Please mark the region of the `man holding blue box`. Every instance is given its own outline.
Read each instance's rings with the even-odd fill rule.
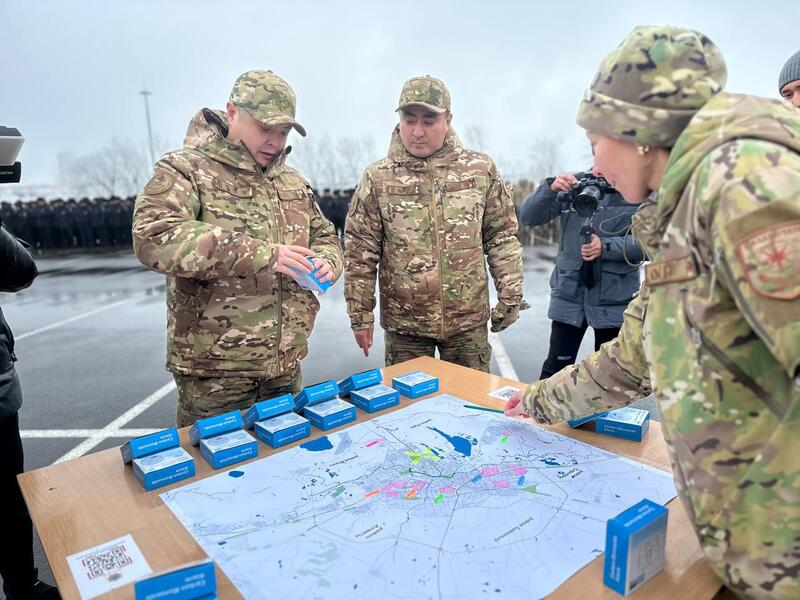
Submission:
[[[225,111],[202,109],[190,122],[183,148],[167,154],[156,163],[155,172],[137,200],[133,223],[134,249],[145,266],[167,275],[168,337],[167,367],[174,375],[178,389],[177,424],[184,427],[201,418],[251,406],[257,399],[300,390],[300,361],[307,353],[307,342],[320,304],[314,294],[297,283],[314,270],[318,282],[334,281],[341,273],[343,260],[338,240],[330,223],[322,214],[305,177],[284,163],[292,147],[285,145],[292,127],[304,136],[306,131],[295,119],[296,96],[287,82],[270,71],[248,71],[237,79]]]
[[[376,278],[380,280],[381,324],[385,332],[385,363],[389,365],[421,356],[433,356],[437,347],[443,360],[488,372],[491,354],[486,325],[491,317],[492,331],[501,331],[517,320],[520,310],[528,307],[523,298],[522,250],[516,235],[517,222],[510,194],[490,156],[464,148],[451,127],[450,95],[442,80],[428,76],[411,78],[402,88],[397,110],[401,120],[393,132],[387,157],[368,166],[352,199],[345,229],[346,259],[345,297],[356,341],[366,355],[372,345]],[[487,259],[499,300],[490,314],[488,300]]]

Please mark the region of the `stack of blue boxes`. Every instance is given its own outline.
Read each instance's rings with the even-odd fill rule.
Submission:
[[[399,404],[399,394],[394,389],[382,384],[382,375],[380,369],[375,369],[355,374],[339,382],[339,396],[349,395],[349,402],[367,413],[374,413],[395,406]]]
[[[134,438],[121,447],[121,451],[124,463],[133,463],[134,475],[147,491],[155,489],[194,476],[195,472],[194,459],[179,444],[179,438],[176,428],[171,428],[156,433]]]
[[[201,456],[215,469],[231,465],[258,456],[257,442],[247,432],[242,430],[243,424],[241,413],[236,410],[231,412],[197,421],[190,430],[190,440],[193,445],[200,445]]]
[[[309,421],[295,412],[295,403],[291,393],[257,403],[246,412],[244,419],[245,429],[253,428],[257,438],[271,447],[277,448],[309,436],[311,431]]]
[[[595,432],[598,433],[641,442],[649,427],[650,419],[650,411],[629,407],[625,407],[620,409],[594,414],[582,418],[566,421],[572,429],[594,420]]]
[[[400,394],[409,398],[416,398],[438,391],[439,382],[437,377],[418,371],[413,371],[392,379],[392,387],[400,392]]]
[[[295,398],[295,411],[302,411],[303,415],[316,427],[324,431],[353,422],[356,418],[356,411],[354,406],[342,400],[338,396],[339,389],[337,383],[332,380],[304,388]]]

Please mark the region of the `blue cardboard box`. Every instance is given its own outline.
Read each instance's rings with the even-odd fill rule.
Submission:
[[[130,463],[134,458],[138,458],[167,449],[177,447],[180,443],[178,433],[176,428],[170,428],[155,433],[131,439],[120,447],[124,464]]]
[[[135,600],[162,600],[166,598],[170,600],[193,600],[211,598],[216,598],[217,585],[213,560],[205,560],[191,563],[155,574],[134,583]]]
[[[243,420],[240,412],[237,410],[227,413],[199,420],[190,428],[190,441],[192,445],[198,445],[201,439],[207,438],[239,429],[243,428]]]
[[[309,436],[311,432],[311,427],[309,421],[304,417],[293,412],[280,415],[264,420],[257,421],[254,426],[254,431],[257,438],[274,449],[295,441]]]
[[[350,402],[360,409],[368,413],[373,413],[379,411],[398,405],[400,401],[399,393],[394,389],[383,384],[378,384],[358,390],[352,391],[350,395]]]
[[[285,394],[274,398],[258,402],[251,407],[244,415],[244,428],[249,429],[253,428],[256,421],[266,419],[294,410],[295,405],[294,400],[291,394]]]
[[[418,371],[413,371],[392,379],[392,387],[399,391],[403,395],[410,398],[415,398],[438,391],[439,382],[437,377]]]
[[[340,397],[348,395],[354,390],[359,390],[382,382],[382,375],[380,369],[373,369],[352,375],[338,383]]]
[[[571,428],[575,428],[580,426],[597,418],[607,415],[608,411],[605,412],[597,413],[576,419],[572,419],[567,421],[568,426]]]
[[[641,442],[649,427],[650,421],[650,411],[628,407],[609,411],[605,416],[599,417],[595,419],[595,432],[622,438]]]
[[[143,486],[145,490],[150,491],[190,477],[195,475],[194,459],[182,447],[178,446],[139,458],[132,459],[134,475]]]
[[[314,426],[324,431],[352,422],[356,419],[356,409],[353,405],[338,398],[334,398],[312,406],[308,406],[303,410],[304,415],[310,422]]]
[[[200,449],[201,455],[213,468],[217,469],[243,461],[258,456],[258,449],[256,440],[243,429],[233,431],[200,440]]]
[[[338,384],[334,381],[327,381],[304,388],[295,398],[295,411],[299,413],[305,407],[336,397],[338,393]]]
[[[320,281],[318,275],[318,268],[314,268],[310,273],[302,273],[297,269],[292,269],[301,275],[295,281],[304,289],[322,294],[332,285],[332,281],[330,280],[323,282]],[[307,257],[308,262],[313,266],[314,266],[313,258]]]
[[[649,500],[645,499],[608,521],[607,527],[604,566],[604,584],[622,595],[627,595],[639,587],[649,579],[662,570],[665,553],[668,511],[665,507]]]

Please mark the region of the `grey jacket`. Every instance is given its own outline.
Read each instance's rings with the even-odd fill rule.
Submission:
[[[545,224],[560,216],[562,235],[555,267],[550,277],[551,300],[547,315],[550,319],[578,327],[586,320],[592,328],[621,327],[624,309],[640,286],[638,267],[629,265],[644,260],[644,254],[629,233],[632,215],[638,206],[626,203],[620,194],[606,194],[601,201],[599,211],[590,219],[595,231],[602,242],[602,253],[600,257],[600,282],[588,290],[583,284],[580,275],[582,261],[580,250],[583,241],[578,233],[585,219],[571,213],[561,213],[561,207],[557,201],[557,193],[550,189],[554,178],[546,178],[524,202],[520,214],[520,221],[532,226]],[[586,173],[574,173],[579,180]]]

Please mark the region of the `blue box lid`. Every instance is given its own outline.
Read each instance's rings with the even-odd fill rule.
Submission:
[[[294,400],[291,394],[285,394],[280,396],[258,402],[251,407],[244,415],[244,428],[251,429],[256,421],[265,419],[289,412],[294,410],[295,406]]]
[[[213,560],[208,559],[190,563],[152,575],[138,581],[134,584],[135,600],[156,600],[167,597],[173,600],[190,600],[215,596],[217,587]]]
[[[155,433],[137,437],[130,440],[120,447],[124,463],[130,463],[132,459],[142,457],[166,449],[175,447],[180,444],[178,432],[176,428],[169,428]]]
[[[609,525],[614,525],[627,532],[633,532],[639,530],[668,512],[668,509],[662,505],[648,499],[644,499],[609,520]]]
[[[309,273],[302,273],[297,269],[293,269],[296,273],[300,273],[299,277],[295,281],[304,289],[322,294],[332,285],[332,281],[328,280],[324,282],[320,282],[318,275],[317,275],[319,268],[315,268]],[[306,260],[314,266],[313,257],[306,257]]]
[[[197,420],[190,430],[190,441],[192,445],[197,445],[201,439],[207,438],[216,435],[242,428],[244,423],[241,414],[237,409],[230,412],[212,417]]]
[[[306,387],[295,397],[295,411],[299,412],[305,407],[336,397],[339,391],[338,384],[334,381],[328,381]]]
[[[338,383],[340,395],[345,395],[352,391],[364,388],[382,381],[382,375],[380,369],[373,369],[354,374],[344,379]]]

